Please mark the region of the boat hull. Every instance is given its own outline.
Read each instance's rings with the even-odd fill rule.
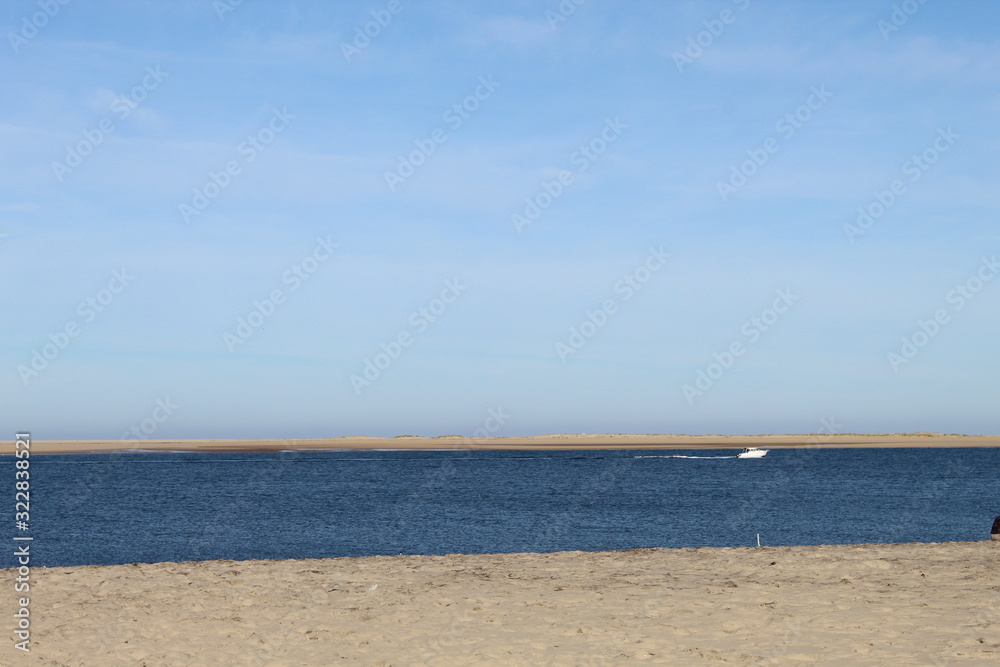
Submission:
[[[748,449],[738,454],[738,458],[763,458],[768,452],[768,450],[760,449]]]

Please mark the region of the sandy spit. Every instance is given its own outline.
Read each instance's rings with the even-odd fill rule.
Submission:
[[[999,664],[1000,656],[1000,542],[743,548],[647,549],[619,552],[378,557],[274,561],[215,561],[32,569],[31,577],[32,651],[25,656],[8,639],[0,650],[0,664],[51,665],[599,665],[643,663],[653,665],[856,665]],[[0,615],[10,626],[14,607],[12,591],[0,598]]]
[[[78,453],[135,449],[177,451],[269,451],[335,449],[411,449],[522,450],[743,448],[748,447],[789,448],[936,447],[1000,447],[1000,435],[978,436],[917,433],[913,434],[845,434],[837,435],[815,434],[736,436],[702,435],[584,434],[561,434],[525,437],[483,438],[468,438],[456,436],[428,437],[401,436],[393,438],[355,437],[312,439],[206,440],[105,440],[81,441],[32,440],[31,453]]]

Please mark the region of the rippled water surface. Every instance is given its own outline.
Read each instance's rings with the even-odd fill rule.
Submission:
[[[734,450],[567,451],[538,453],[473,451],[348,451],[293,453],[126,453],[83,455],[36,455],[31,458],[32,565],[39,566],[217,559],[264,559],[380,555],[626,549],[642,547],[751,546],[759,533],[764,545],[984,540],[999,509],[1000,449],[967,449],[908,449],[772,450],[764,460],[736,460]],[[0,475],[14,483],[13,456],[0,457]],[[9,552],[2,566],[14,565]]]

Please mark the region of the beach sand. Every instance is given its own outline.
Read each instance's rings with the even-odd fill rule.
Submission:
[[[78,441],[32,440],[32,453],[77,453],[134,449],[172,451],[276,451],[336,449],[406,449],[523,450],[630,449],[707,449],[752,447],[775,448],[944,447],[1000,447],[1000,435],[974,436],[953,434],[913,433],[909,434],[822,434],[737,436],[717,435],[597,434],[558,434],[523,437],[471,438],[456,436],[426,437],[402,436],[391,438],[366,437],[362,436],[318,439],[114,440]]]
[[[859,665],[998,664],[1000,654],[1000,541],[964,543],[742,548],[648,549],[619,552],[378,557],[275,561],[220,561],[31,569],[32,652],[16,651],[10,638],[0,650],[0,663],[7,665],[599,665],[640,663],[654,665]],[[10,627],[14,605],[12,586],[0,601],[0,615]]]

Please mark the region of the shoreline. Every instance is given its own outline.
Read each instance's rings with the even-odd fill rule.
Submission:
[[[195,567],[203,565],[250,566],[255,564],[310,563],[396,562],[407,559],[418,560],[466,560],[506,558],[522,558],[568,556],[611,556],[641,553],[656,553],[667,556],[671,554],[700,554],[759,553],[781,551],[790,551],[872,549],[900,549],[906,547],[954,547],[966,545],[989,545],[997,550],[997,557],[1000,558],[1000,542],[991,540],[988,534],[981,540],[932,542],[880,542],[834,543],[795,545],[767,545],[655,547],[638,547],[622,549],[543,551],[529,551],[470,553],[458,552],[439,554],[382,554],[355,556],[306,557],[300,558],[256,558],[240,559],[225,558],[152,561],[139,561],[113,564],[85,563],[73,565],[33,566],[32,571],[42,572],[59,570],[74,571],[84,568],[110,569],[164,566]],[[17,567],[0,568],[0,573],[16,573]]]
[[[474,438],[455,436],[426,437],[400,436],[389,438],[358,436],[309,439],[201,439],[179,440],[33,440],[31,447],[33,454],[74,454],[126,451],[215,452],[258,452],[356,450],[509,450],[532,451],[643,449],[736,449],[747,447],[786,449],[961,447],[1000,447],[1000,435],[915,434],[816,434],[731,436],[709,435],[567,434],[520,437]]]

